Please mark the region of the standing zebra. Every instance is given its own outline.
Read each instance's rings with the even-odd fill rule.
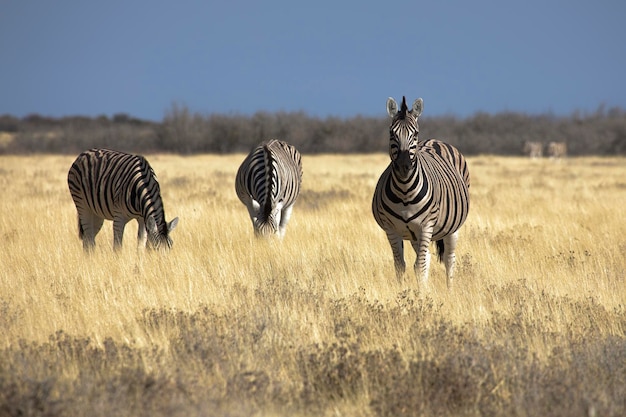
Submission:
[[[566,142],[557,142],[553,141],[548,143],[548,156],[553,159],[557,159],[558,160],[567,156],[567,146]]]
[[[239,168],[237,173],[235,186],[238,197],[247,208],[257,237],[262,237],[275,234],[280,238],[284,236],[293,206],[299,194],[302,178],[301,154],[293,146],[281,141],[273,139],[258,145],[245,159]]]
[[[523,146],[523,150],[522,150],[524,154],[529,156],[531,159],[540,158],[543,156],[543,143],[541,142],[529,141],[525,141]]]
[[[71,166],[68,175],[68,183],[70,192],[78,213],[79,236],[83,242],[84,251],[91,251],[95,245],[95,237],[100,230],[105,219],[113,221],[114,241],[114,248],[119,249],[122,244],[124,228],[127,222],[135,218],[138,222],[138,247],[145,247],[147,241],[151,248],[157,249],[163,246],[169,249],[173,245],[169,234],[178,224],[178,217],[167,223],[165,219],[164,210],[159,187],[154,171],[144,157],[105,149],[91,149],[80,154]]]
[[[434,139],[418,141],[419,126],[417,121],[423,110],[423,99],[416,99],[410,111],[403,96],[400,111],[394,98],[387,99],[387,112],[391,118],[389,150],[391,162],[378,181],[374,194],[372,204],[373,215],[378,224],[386,233],[393,252],[396,275],[400,280],[407,266],[404,259],[404,240],[410,241],[417,255],[414,269],[423,284],[427,284],[430,260],[429,244],[436,240],[439,260],[445,262],[448,288],[452,286],[458,231],[469,213],[469,171],[463,155],[453,146]]]

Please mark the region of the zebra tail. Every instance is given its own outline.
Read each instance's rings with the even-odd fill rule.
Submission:
[[[437,253],[438,258],[439,262],[443,262],[444,250],[444,243],[443,239],[441,239],[436,241]]]
[[[78,222],[78,233],[80,240],[83,240],[84,236],[84,230],[82,226],[79,217]]]
[[[266,185],[264,212],[263,213],[267,216],[272,212],[273,206],[272,196],[275,185],[273,180],[274,176],[273,156],[268,144],[264,144],[263,148],[265,155],[265,171],[266,177],[265,181]]]

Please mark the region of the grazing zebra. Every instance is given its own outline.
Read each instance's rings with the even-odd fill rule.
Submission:
[[[540,158],[543,156],[543,143],[541,142],[525,141],[523,147],[523,151],[524,155],[528,155],[531,159]]]
[[[567,157],[567,146],[565,142],[557,142],[553,141],[548,144],[547,152],[548,150],[548,156],[553,159],[559,159]]]
[[[95,245],[95,237],[100,230],[105,219],[113,221],[114,241],[114,249],[122,247],[123,234],[126,223],[132,219],[138,220],[138,247],[146,247],[147,241],[150,248],[158,249],[162,247],[171,248],[173,240],[168,236],[178,223],[178,217],[167,223],[165,219],[164,210],[159,187],[154,171],[144,157],[106,149],[91,149],[80,154],[71,166],[68,175],[69,189],[77,210],[79,234],[85,251],[91,251]]]
[[[451,288],[455,262],[455,250],[459,229],[469,213],[469,171],[463,155],[453,146],[434,139],[418,141],[418,119],[423,109],[423,99],[416,99],[410,111],[403,96],[400,111],[394,98],[387,99],[387,112],[391,118],[389,150],[391,162],[378,181],[374,194],[372,204],[373,215],[378,224],[386,233],[393,253],[396,275],[400,279],[404,273],[406,266],[404,258],[404,240],[410,241],[417,255],[414,269],[421,282],[427,284],[430,260],[429,244],[436,240],[439,260],[445,262],[448,288]]]
[[[262,237],[274,234],[280,238],[284,237],[287,224],[290,218],[293,206],[299,194],[302,178],[302,171],[301,156],[294,146],[275,139],[260,144],[247,156],[237,171],[235,188],[238,197],[247,208],[257,237]]]

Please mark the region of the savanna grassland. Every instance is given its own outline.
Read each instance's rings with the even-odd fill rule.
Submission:
[[[303,155],[303,188],[283,242],[255,240],[247,211],[234,194],[234,176],[245,155],[147,155],[160,181],[167,219],[180,218],[170,253],[136,251],[136,221],[127,225],[123,250],[112,252],[112,224],[107,221],[96,239],[97,250],[87,257],[77,236],[76,213],[65,182],[72,156],[0,156],[0,241],[0,416],[400,416],[405,415],[626,416],[626,159],[590,157],[558,161],[486,156],[468,158],[472,178],[470,216],[461,231],[457,252],[457,271],[452,292],[446,288],[444,266],[433,261],[428,289],[419,287],[411,267],[402,282],[396,281],[389,244],[371,216],[371,197],[378,177],[388,163],[388,155]],[[408,246],[407,263],[412,265],[416,256]]]

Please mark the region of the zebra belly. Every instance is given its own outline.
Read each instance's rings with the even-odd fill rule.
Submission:
[[[97,205],[87,204],[87,206],[92,213],[101,218],[107,220],[112,221],[116,219],[126,219],[127,222],[133,219],[137,219],[143,216],[139,213],[129,212],[127,208],[118,204],[107,207],[102,203]]]
[[[429,223],[427,222],[431,219],[430,212],[420,214],[419,216],[414,207],[399,205],[393,208],[393,212],[395,216],[389,218],[393,230],[404,239],[413,241],[418,240],[422,232],[423,225]]]
[[[416,216],[417,213],[414,208],[402,206],[397,206],[394,212],[400,217],[393,217],[389,219],[395,232],[404,239],[414,241],[419,239],[423,229],[427,225],[432,224],[432,236],[431,240],[439,240],[446,236],[455,232],[459,229],[463,222],[457,225],[446,224],[445,220],[438,216],[438,210],[434,208],[420,215]]]
[[[414,220],[409,222],[401,221],[393,222],[396,233],[405,240],[410,240],[412,241],[419,240],[421,233],[426,222],[419,222]],[[451,229],[436,224],[432,233],[431,241],[439,240],[453,233],[458,230],[458,227]]]

